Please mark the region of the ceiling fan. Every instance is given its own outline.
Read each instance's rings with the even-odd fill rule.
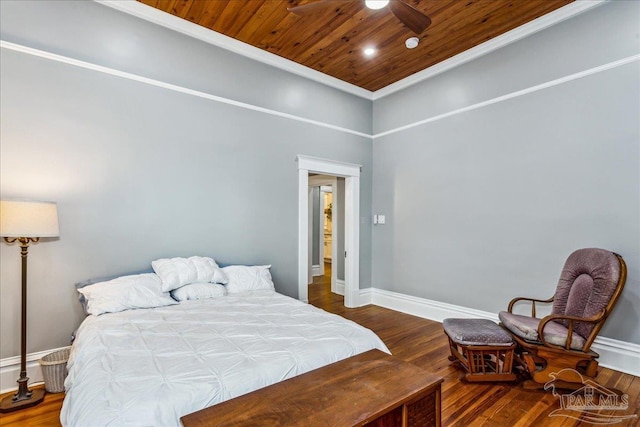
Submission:
[[[415,8],[401,0],[365,0],[365,5],[371,9],[381,9],[386,7],[394,14],[396,18],[412,31],[418,35],[425,31],[427,27],[431,24],[431,19]],[[319,12],[324,9],[334,1],[331,0],[320,0],[311,3],[290,7],[287,10],[297,15],[303,16]]]

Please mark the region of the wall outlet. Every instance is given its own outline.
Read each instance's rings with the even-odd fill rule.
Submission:
[[[377,215],[378,221],[377,223],[380,224],[385,224],[386,219],[385,216],[386,215]]]

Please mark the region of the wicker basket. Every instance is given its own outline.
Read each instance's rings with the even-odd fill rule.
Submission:
[[[45,390],[50,393],[57,393],[64,392],[64,383],[67,373],[66,365],[70,354],[70,348],[56,351],[45,356],[39,360],[41,367],[45,384]]]

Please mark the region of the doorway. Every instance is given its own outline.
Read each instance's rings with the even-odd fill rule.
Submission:
[[[310,211],[309,220],[309,240],[310,244],[309,251],[309,284],[318,283],[329,284],[329,291],[344,296],[344,257],[337,256],[344,253],[344,206],[345,180],[339,177],[309,173],[309,207]],[[326,281],[318,278],[326,276]]]
[[[359,190],[360,166],[358,165],[299,155],[297,159],[298,163],[299,193],[298,225],[299,235],[298,262],[298,294],[301,301],[308,302],[308,284],[312,279],[310,257],[313,251],[311,233],[309,225],[313,218],[310,203],[312,195],[309,186],[310,178],[309,174],[324,175],[334,179],[338,177],[344,178],[344,253],[332,255],[332,262],[336,262],[339,257],[344,257],[344,303],[346,307],[357,307],[359,303],[359,213],[360,197]]]

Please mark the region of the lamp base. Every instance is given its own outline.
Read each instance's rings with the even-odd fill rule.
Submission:
[[[45,389],[40,387],[30,390],[31,396],[28,398],[14,401],[14,396],[13,394],[6,397],[0,401],[0,413],[5,413],[14,411],[34,406],[42,402],[44,398],[45,393]]]

